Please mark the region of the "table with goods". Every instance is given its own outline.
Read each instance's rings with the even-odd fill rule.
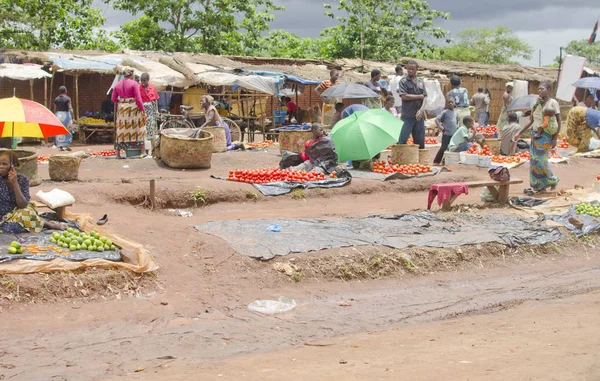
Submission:
[[[90,117],[86,117],[78,119],[77,125],[78,124],[82,142],[85,143],[93,136],[95,135],[100,138],[108,140],[112,142],[114,138],[115,127],[114,123],[108,123],[101,119]]]

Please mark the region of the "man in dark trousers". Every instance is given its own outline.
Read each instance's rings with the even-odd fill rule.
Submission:
[[[405,67],[409,75],[402,78],[399,83],[398,92],[402,99],[401,119],[404,123],[399,140],[399,144],[405,144],[411,135],[415,144],[418,144],[420,149],[425,149],[425,123],[424,119],[425,115],[424,108],[426,104],[427,94],[423,79],[417,77],[418,65],[417,61],[411,60]]]

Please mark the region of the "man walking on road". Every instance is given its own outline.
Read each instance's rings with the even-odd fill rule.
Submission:
[[[411,60],[406,66],[408,75],[402,78],[399,83],[398,92],[402,99],[401,115],[401,119],[404,123],[401,133],[399,143],[405,145],[408,139],[412,134],[414,143],[419,145],[420,150],[425,148],[425,136],[424,109],[426,104],[427,94],[423,79],[417,77],[418,65],[417,61]]]

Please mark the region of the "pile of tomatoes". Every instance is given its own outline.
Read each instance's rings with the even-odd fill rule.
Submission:
[[[428,145],[437,145],[438,143],[437,139],[433,137],[426,137],[424,143]],[[414,140],[411,138],[409,138],[406,144],[410,145],[414,144]]]
[[[258,184],[262,184],[281,181],[296,182],[304,182],[324,180],[326,179],[326,175],[312,171],[308,172],[304,171],[294,171],[287,169],[282,170],[277,168],[264,168],[266,169],[254,170],[230,170],[227,180],[241,182]]]
[[[418,164],[403,165],[391,164],[384,161],[378,161],[373,163],[372,171],[376,173],[386,174],[399,173],[410,175],[415,175],[423,173],[428,173],[433,172],[429,166]]]
[[[92,157],[105,157],[116,156],[116,151],[114,150],[105,150],[103,151],[93,152],[89,155]]]
[[[253,148],[264,148],[274,146],[277,144],[271,140],[266,140],[262,142],[255,142],[247,143],[247,146]]]
[[[476,146],[474,145],[470,147],[466,152],[468,154],[477,154],[478,152],[478,150]]]
[[[41,156],[41,155],[37,157],[37,162],[40,163],[47,163],[49,159],[47,159],[49,158],[45,156]]]
[[[514,156],[524,160],[530,160],[530,152],[526,151],[528,152],[516,152]]]
[[[566,139],[567,138],[561,138],[557,145],[557,148],[561,148],[566,149],[570,148],[570,146]]]
[[[487,145],[484,145],[482,150],[477,153],[477,155],[482,156],[492,156],[490,149]]]
[[[485,135],[487,136],[491,136],[497,133],[499,133],[498,129],[496,125],[488,125],[487,127],[483,126],[476,126],[475,131],[476,133],[480,133]]]
[[[556,154],[555,150],[551,150],[550,153],[550,158],[555,159],[563,159],[563,157],[557,154]]]
[[[507,163],[505,164],[519,163],[521,162],[521,158],[516,156],[492,156],[492,162],[495,163]]]

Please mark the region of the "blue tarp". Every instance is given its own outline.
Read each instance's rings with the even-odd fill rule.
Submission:
[[[256,74],[261,76],[280,77],[284,78],[288,81],[297,83],[305,85],[318,85],[322,82],[304,79],[294,76],[279,72],[263,71],[251,71],[251,73]]]
[[[64,70],[79,70],[102,71],[112,71],[116,64],[94,61],[79,59],[67,59],[57,58],[51,57],[50,59],[54,65]]]

